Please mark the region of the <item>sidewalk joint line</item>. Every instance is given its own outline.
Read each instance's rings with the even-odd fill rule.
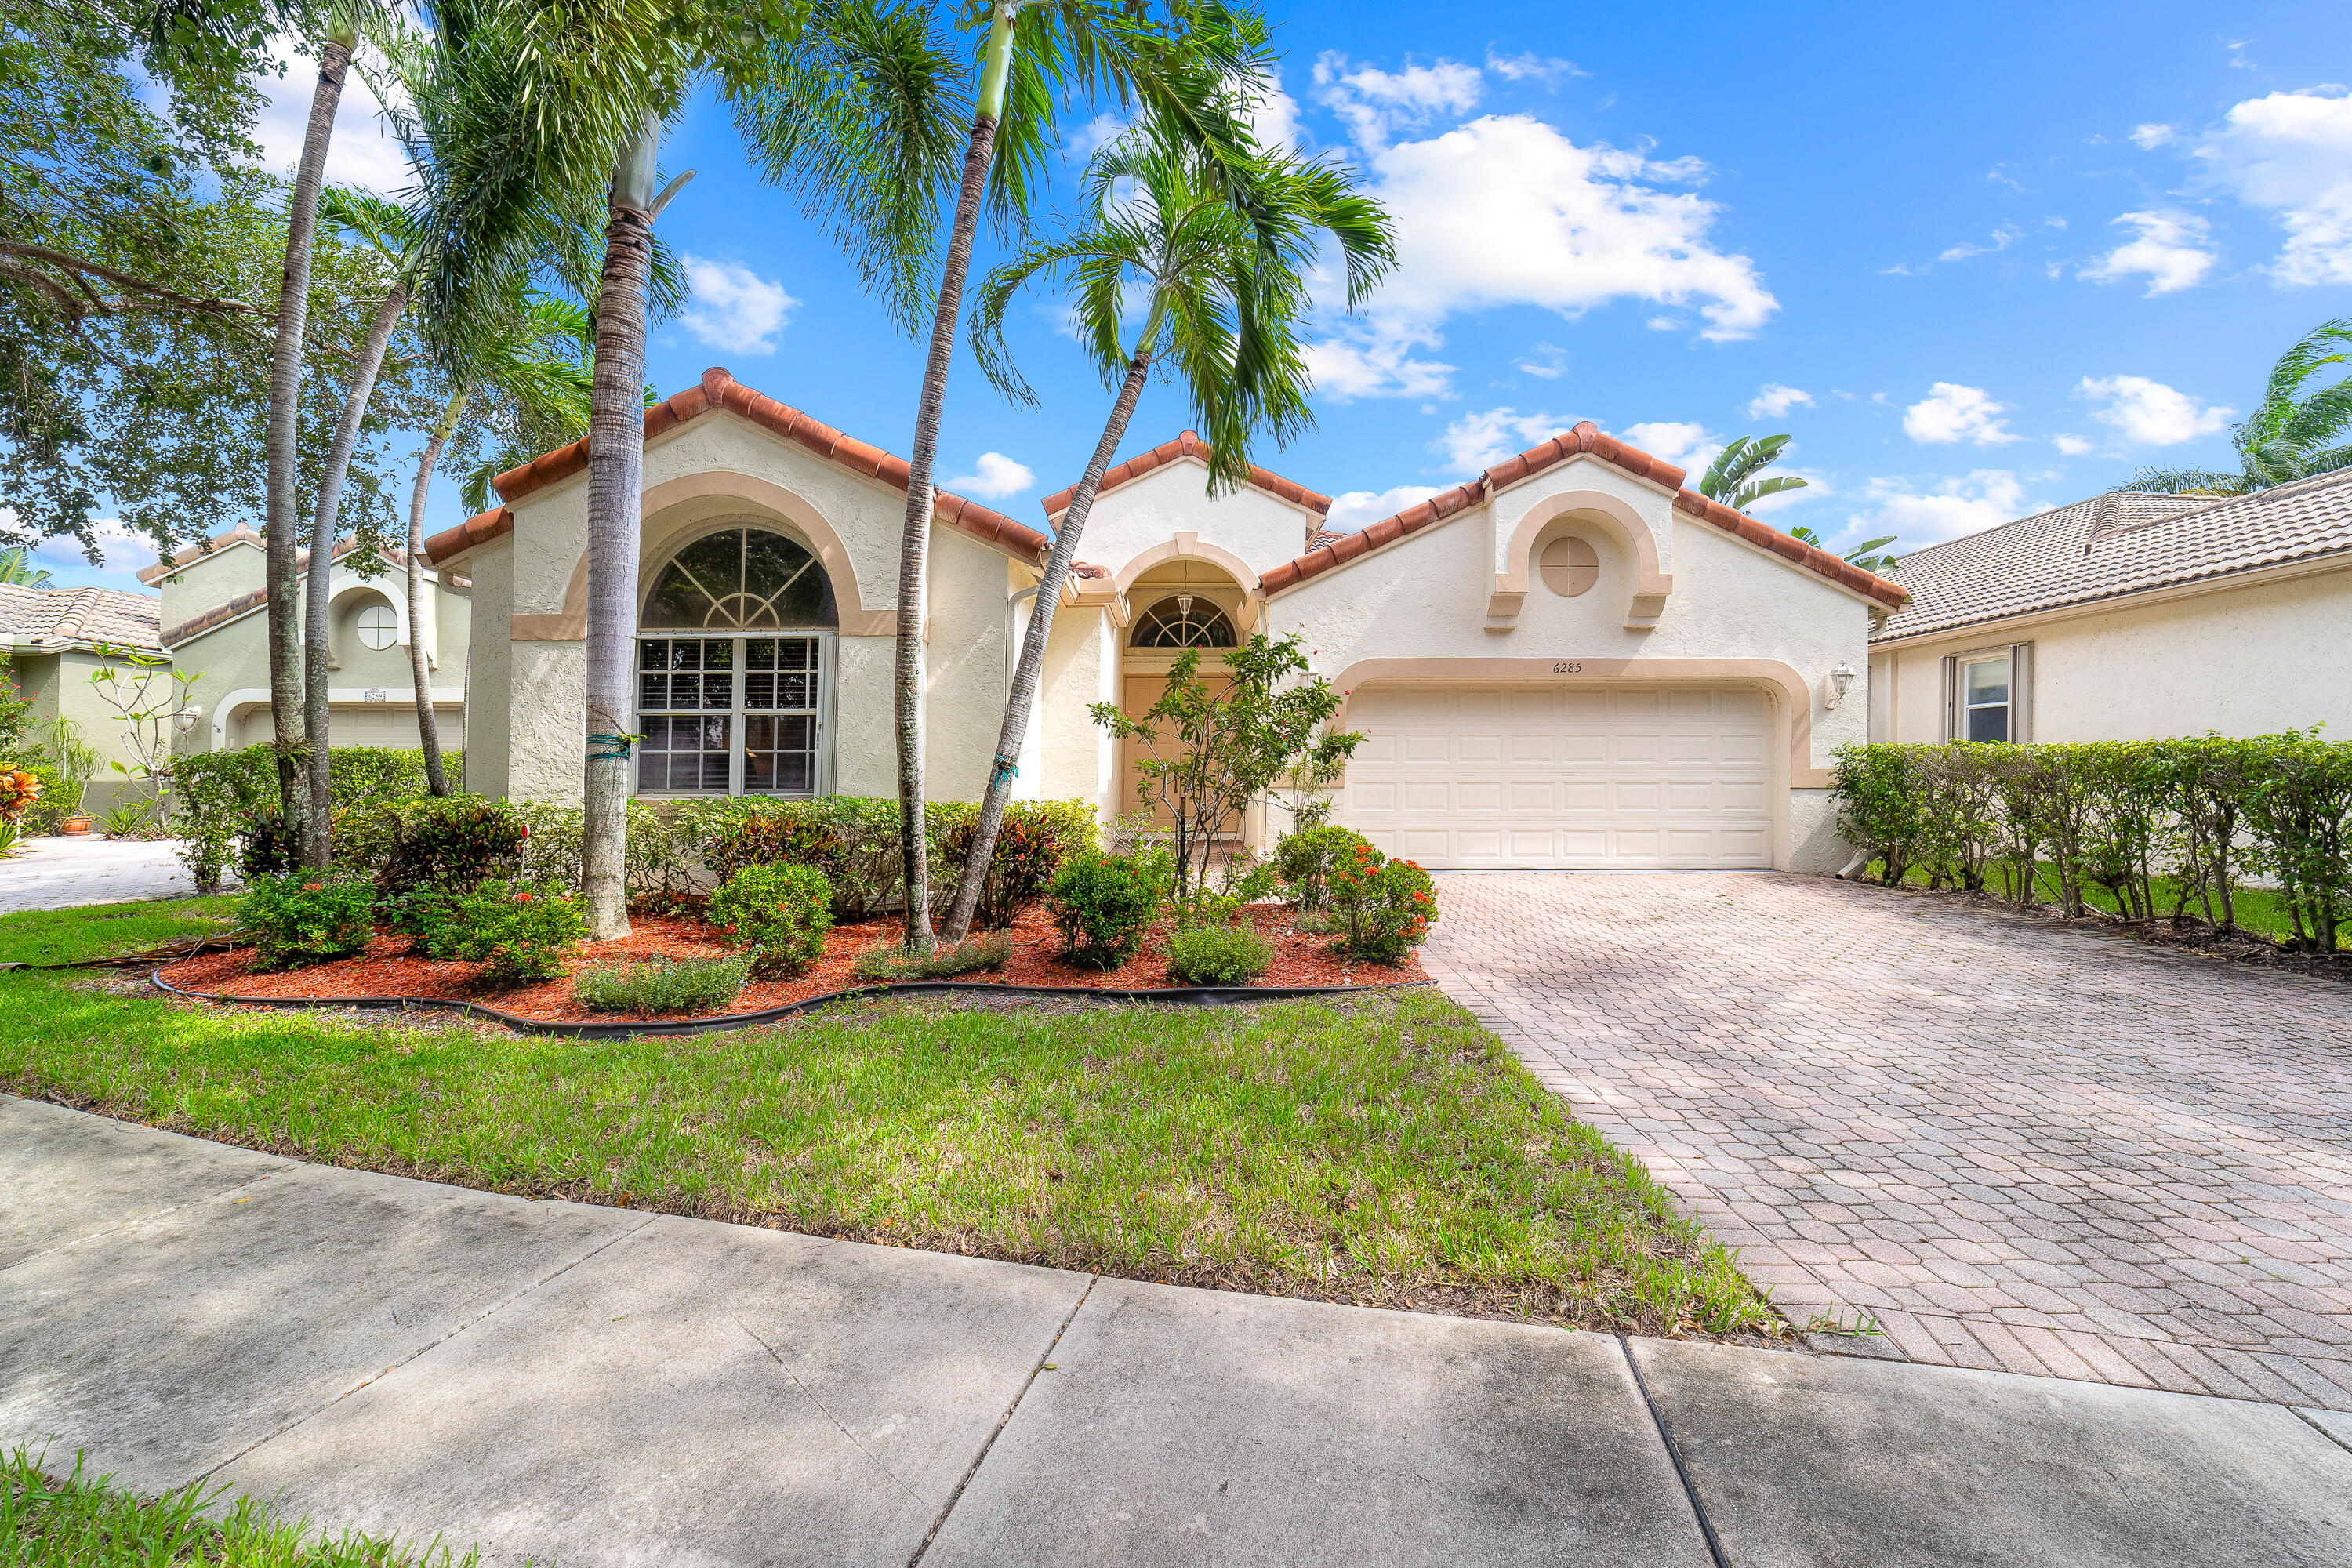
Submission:
[[[1079,1296],[1034,1363],[1028,1374],[981,1446],[970,1466],[959,1480],[927,1532],[908,1560],[907,1568],[918,1568],[1000,1436],[1087,1299],[1101,1275],[1092,1273]]]
[[[1728,1568],[1727,1562],[1698,1492],[1685,1465],[1670,1426],[1649,1388],[1626,1335],[1615,1334],[1628,1366],[1684,1489],[1705,1540],[1715,1568]]]
[[[205,1196],[140,1214],[101,1229],[84,1234],[26,1256],[12,1263],[0,1266],[1,1274],[36,1260],[127,1229],[210,1203],[278,1174],[279,1171],[270,1171]]]
[[[637,1234],[663,1216],[648,1213],[642,1223],[618,1233],[540,1279],[523,1286],[424,1345],[383,1367],[200,1472],[195,1480],[209,1480],[215,1473],[390,1375],[581,1265],[614,1245]]]
[[[2352,1453],[2352,1442],[2315,1419],[2304,1407],[2290,1405],[2289,1409],[2300,1419],[2322,1436]]]

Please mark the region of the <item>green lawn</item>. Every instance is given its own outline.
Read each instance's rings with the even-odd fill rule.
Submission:
[[[288,1012],[215,1010],[112,994],[78,974],[0,973],[0,1087],[304,1157],[520,1194],[556,1195],[1159,1280],[1645,1330],[1769,1331],[1775,1321],[1724,1249],[1681,1219],[1639,1167],[1579,1123],[1468,1014],[1430,992],[1213,1009],[1126,1006],[1011,1010],[901,1001],[838,1008],[761,1031],[615,1041],[351,1026]]]
[[[89,906],[62,910],[36,910],[0,915],[0,963],[54,963],[136,952],[184,937],[224,930],[234,922],[235,898],[225,896]]]
[[[0,1452],[0,1563],[14,1568],[472,1568],[474,1553],[457,1559],[443,1548],[403,1549],[352,1534],[331,1540],[284,1521],[248,1499],[224,1512],[215,1507],[222,1492],[197,1483],[157,1499],[142,1500],[103,1478],[88,1478],[77,1458],[70,1470],[44,1475],[40,1456],[27,1448]]]
[[[2258,888],[2237,885],[2231,889],[2236,925],[2244,931],[2282,939],[2294,936],[2294,928],[2279,894]],[[2083,888],[2084,904],[2110,916],[2120,912],[2117,900],[2105,889],[2087,881]],[[2168,919],[2179,896],[2177,879],[2160,874],[2154,879],[2158,917]],[[2055,904],[2059,898],[2059,879],[2055,865],[2044,862],[2038,866],[2037,894],[2043,902]],[[1927,870],[1915,867],[1906,874],[1906,885],[1924,888],[1929,879]],[[2203,900],[2192,896],[2185,912],[2189,918],[2201,924],[2204,919]],[[1995,869],[1988,868],[1987,889],[2000,897],[2003,885]],[[1874,862],[1873,875],[1879,874]]]

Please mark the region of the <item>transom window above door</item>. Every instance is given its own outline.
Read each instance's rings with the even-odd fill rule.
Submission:
[[[814,554],[793,539],[769,530],[746,527],[713,532],[688,544],[659,572],[646,603],[642,623],[646,629],[784,629],[835,626],[837,615],[829,579]]]
[[[1230,618],[1208,596],[1186,593],[1172,595],[1158,602],[1139,620],[1129,646],[1138,648],[1229,648],[1235,646],[1235,632]]]

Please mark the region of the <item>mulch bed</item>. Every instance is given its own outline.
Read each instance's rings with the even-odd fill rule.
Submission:
[[[380,931],[364,953],[294,970],[252,971],[249,950],[206,953],[163,967],[162,978],[181,989],[257,999],[403,996],[471,1001],[531,1019],[559,1022],[651,1021],[677,1015],[593,1012],[575,1003],[570,978],[506,988],[481,983],[478,963],[429,960],[411,953],[408,937]],[[1058,956],[1059,938],[1044,909],[1034,908],[1014,921],[1007,967],[956,977],[961,983],[1139,989],[1173,986],[1163,948],[1169,927],[1158,927],[1139,955],[1117,971],[1097,971],[1066,964]],[[1247,913],[1276,944],[1275,960],[1255,984],[1260,986],[1387,985],[1427,981],[1427,975],[1412,959],[1391,967],[1339,956],[1329,936],[1296,931],[1286,905],[1257,905]],[[806,973],[789,980],[754,979],[724,1011],[734,1014],[758,1012],[866,984],[853,973],[859,955],[899,941],[900,922],[888,918],[834,928],[822,960]],[[583,943],[572,971],[588,963],[726,955],[732,949],[702,921],[677,916],[632,916],[632,935],[616,941]]]

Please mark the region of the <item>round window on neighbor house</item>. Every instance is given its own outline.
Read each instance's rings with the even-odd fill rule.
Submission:
[[[1599,561],[1592,545],[1583,539],[1572,536],[1554,539],[1542,549],[1538,567],[1544,582],[1552,591],[1563,596],[1578,596],[1591,589],[1598,579]]]
[[[390,647],[396,641],[398,626],[396,615],[390,605],[378,601],[366,605],[359,611],[355,623],[358,639],[366,648],[378,650]]]
[[[1204,595],[1185,593],[1160,600],[1139,620],[1130,646],[1137,648],[1228,648],[1236,646],[1234,624],[1213,602]]]

